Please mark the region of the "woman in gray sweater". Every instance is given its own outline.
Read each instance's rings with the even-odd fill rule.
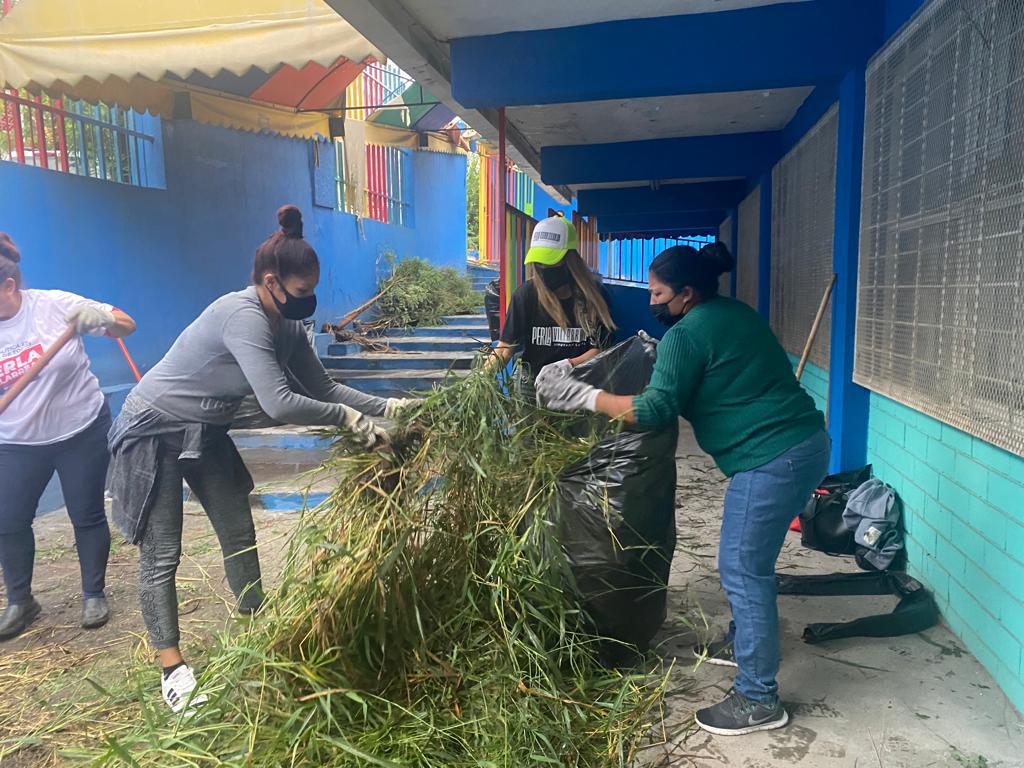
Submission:
[[[203,703],[205,695],[192,695],[197,681],[180,653],[175,577],[182,550],[183,478],[201,502],[218,537],[223,552],[226,576],[242,613],[253,613],[263,600],[253,520],[248,496],[254,484],[227,431],[242,399],[252,393],[268,416],[284,424],[340,426],[368,449],[386,440],[386,435],[368,416],[390,416],[406,402],[370,396],[332,381],[311,346],[301,321],[313,315],[320,272],[317,253],[302,237],[302,213],[292,205],[278,210],[279,229],[256,250],[252,287],[218,298],[181,334],[166,355],[145,376],[129,396],[111,430],[113,523],[129,541],[140,546],[139,593],[147,633],[163,667],[162,696],[174,712]]]

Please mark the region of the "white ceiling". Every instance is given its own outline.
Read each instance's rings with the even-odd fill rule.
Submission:
[[[812,90],[810,86],[774,90],[689,95],[518,107],[507,108],[507,117],[517,125],[536,147],[563,145],[617,142],[693,136],[778,130],[786,125]]]
[[[445,41],[460,37],[476,36],[528,30],[566,27],[618,20],[725,11],[790,2],[803,2],[807,0],[587,0],[583,2],[553,2],[546,0],[401,0],[403,6],[427,27],[435,39]]]

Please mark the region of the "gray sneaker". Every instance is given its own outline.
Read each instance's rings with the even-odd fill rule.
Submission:
[[[699,710],[695,715],[695,720],[698,726],[711,733],[724,736],[741,735],[784,727],[789,721],[788,714],[778,699],[772,706],[751,700],[741,694],[733,692],[723,701],[709,708]]]
[[[726,666],[735,668],[738,667],[734,654],[732,641],[724,639],[704,644],[698,644],[694,646],[692,650],[695,657],[709,664],[720,666]]]
[[[8,605],[0,618],[0,640],[6,640],[16,637],[26,630],[29,625],[41,614],[41,605],[33,598],[28,602]]]
[[[82,628],[92,629],[101,627],[109,621],[110,613],[108,602],[105,597],[94,597],[92,598],[84,598],[83,602],[81,624]]]

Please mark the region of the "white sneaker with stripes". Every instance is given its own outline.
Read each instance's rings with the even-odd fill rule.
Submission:
[[[194,713],[194,708],[203,704],[209,699],[204,693],[193,694],[197,684],[193,670],[187,665],[183,664],[177,668],[168,676],[162,679],[162,697],[174,713],[178,713],[187,707],[186,717]]]

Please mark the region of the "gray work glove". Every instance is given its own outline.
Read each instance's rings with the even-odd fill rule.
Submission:
[[[386,402],[383,417],[390,420],[396,419],[403,410],[416,405],[420,404],[424,401],[419,398],[389,398]]]
[[[116,319],[112,311],[97,307],[83,304],[75,307],[66,315],[65,320],[68,324],[74,326],[76,331],[81,335],[90,334],[100,331],[106,331],[116,323]]]
[[[542,369],[535,382],[538,404],[549,409],[559,411],[596,411],[596,402],[601,389],[572,378],[570,374],[571,368],[567,371],[564,366],[555,367],[550,365]]]
[[[370,418],[356,410],[342,404],[344,416],[341,426],[353,434],[358,444],[365,449],[370,450],[381,447],[387,444],[389,440],[388,433]]]

